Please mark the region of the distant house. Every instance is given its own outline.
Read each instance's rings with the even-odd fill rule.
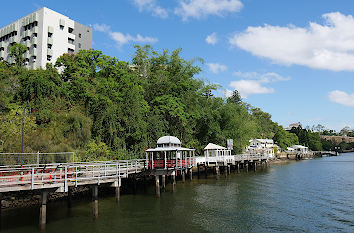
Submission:
[[[300,122],[295,123],[289,124],[289,126],[284,128],[285,130],[289,131],[293,128],[301,128],[302,126]]]
[[[250,142],[250,144],[247,149],[247,151],[251,153],[256,152],[263,152],[267,154],[270,158],[274,158],[275,156],[275,152],[274,152],[278,147],[274,142],[272,139],[252,139],[248,142]]]
[[[289,148],[292,148],[294,152],[304,153],[305,154],[309,152],[309,148],[305,146],[299,145],[295,145]]]

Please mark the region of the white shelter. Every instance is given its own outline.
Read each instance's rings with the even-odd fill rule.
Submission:
[[[204,149],[204,157],[200,156],[201,157],[196,157],[196,163],[199,164],[208,164],[206,165],[213,164],[221,164],[225,165],[230,164],[234,164],[234,156],[231,155],[231,150],[226,148],[226,147],[221,146],[211,143],[209,143]]]
[[[159,138],[156,144],[156,148],[146,149],[146,155],[148,162],[149,160],[148,168],[152,170],[160,169],[164,170],[173,169],[182,169],[191,168],[193,165],[194,149],[184,148],[181,145],[181,141],[177,137],[171,136],[164,136]]]

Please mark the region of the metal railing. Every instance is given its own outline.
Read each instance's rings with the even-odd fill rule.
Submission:
[[[0,166],[13,165],[22,165],[35,164],[40,165],[38,164],[59,163],[67,163],[74,162],[75,160],[75,153],[73,152],[69,152],[47,153],[42,153],[38,152],[36,153],[0,153]]]
[[[41,164],[28,165],[22,166],[17,165],[0,167],[0,191],[8,191],[12,189],[19,190],[31,190],[46,187],[63,187],[64,192],[68,191],[68,186],[76,186],[90,184],[98,184],[126,177],[130,174],[138,173],[142,171],[146,168],[147,164],[146,160],[119,160],[121,161],[84,162]]]

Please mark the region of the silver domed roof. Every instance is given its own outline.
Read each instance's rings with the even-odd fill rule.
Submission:
[[[177,137],[171,136],[162,136],[164,137],[160,137],[157,142],[157,144],[181,144],[181,142]]]

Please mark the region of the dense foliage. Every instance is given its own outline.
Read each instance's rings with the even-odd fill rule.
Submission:
[[[158,53],[148,46],[142,47],[137,46],[132,62],[128,63],[105,55],[96,50],[81,51],[77,54],[65,54],[59,58],[54,66],[48,64],[46,69],[28,70],[18,65],[23,61],[19,58],[17,65],[12,66],[0,61],[0,152],[19,152],[21,147],[21,138],[22,108],[30,109],[31,115],[25,115],[25,152],[41,152],[76,151],[82,160],[127,158],[144,156],[144,148],[154,147],[157,139],[164,135],[173,135],[179,137],[185,146],[195,148],[200,153],[202,148],[209,142],[224,145],[229,137],[234,140],[234,150],[239,153],[247,146],[250,138],[274,138],[283,149],[299,142],[319,150],[321,146],[309,133],[307,142],[300,133],[288,133],[271,120],[271,115],[249,105],[242,101],[236,90],[229,99],[212,96],[212,92],[217,86],[207,84],[195,77],[202,70],[191,61],[187,61],[180,56],[180,50]]]

